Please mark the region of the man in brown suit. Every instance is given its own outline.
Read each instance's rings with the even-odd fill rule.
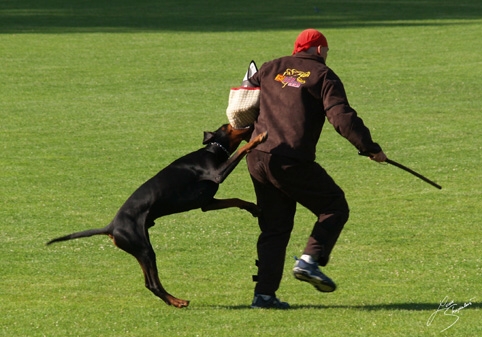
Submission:
[[[290,305],[275,298],[282,276],[286,250],[293,227],[297,202],[309,209],[317,219],[302,255],[296,262],[293,271],[295,278],[309,283],[322,293],[336,290],[336,284],[319,269],[319,265],[324,266],[328,263],[330,254],[349,216],[349,208],[342,190],[315,160],[316,147],[326,118],[333,125],[337,132],[348,140],[361,152],[370,154],[371,159],[381,163],[387,159],[379,145],[373,142],[370,132],[356,112],[349,104],[342,82],[336,74],[325,64],[328,52],[328,43],[323,34],[313,29],[308,29],[300,33],[295,42],[293,54],[265,63],[249,80],[253,86],[260,87],[260,109],[252,137],[268,130],[268,140],[260,145],[247,156],[248,167],[262,214],[258,221],[261,232],[257,245],[258,256],[255,295],[251,307],[287,309]]]

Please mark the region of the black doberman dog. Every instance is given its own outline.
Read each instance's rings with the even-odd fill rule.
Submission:
[[[231,156],[243,139],[247,140],[253,128],[235,129],[227,123],[214,132],[204,132],[204,142],[205,147],[179,158],[142,185],[131,195],[119,210],[110,224],[103,228],[78,232],[51,240],[46,244],[101,234],[109,235],[116,246],[135,257],[141,266],[144,274],[146,287],[167,304],[180,308],[189,306],[189,301],[176,298],[168,293],[161,284],[158,274],[155,254],[149,239],[148,229],[153,226],[156,219],[163,216],[199,208],[206,211],[235,207],[247,210],[254,216],[259,216],[260,210],[256,204],[235,198],[231,199],[214,199],[219,186],[245,155],[259,144],[266,140],[267,133],[260,135],[239,149]]]

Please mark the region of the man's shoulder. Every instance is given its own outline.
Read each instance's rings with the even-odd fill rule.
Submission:
[[[283,69],[296,69],[302,71],[308,71],[330,79],[338,79],[338,77],[332,69],[327,66],[322,58],[316,55],[301,52],[294,55],[283,56],[269,61],[263,64],[260,69],[262,73],[269,73],[279,71]]]
[[[276,58],[266,62],[263,65],[263,67],[265,67],[276,64],[282,63],[287,61],[292,57],[290,56],[281,56],[283,57]]]
[[[288,56],[284,56],[277,58],[273,59],[263,64],[263,67],[266,69],[270,68],[287,67],[293,67],[301,63],[307,62],[302,60],[304,60],[304,59],[297,57],[294,56],[296,55],[286,55]],[[317,62],[314,59],[313,62]]]

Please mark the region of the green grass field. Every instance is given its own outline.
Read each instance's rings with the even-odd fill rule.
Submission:
[[[95,1],[16,0],[0,2],[0,336],[482,336],[481,154],[482,5],[479,0],[338,1],[247,1],[225,4],[214,1]],[[150,232],[164,286],[174,295],[191,300],[190,308],[181,310],[166,306],[143,286],[142,273],[135,259],[114,247],[106,236],[44,246],[49,239],[75,231],[107,225],[123,202],[139,185],[177,157],[201,147],[203,130],[213,130],[226,121],[225,110],[230,86],[238,86],[251,58],[259,64],[291,52],[296,34],[310,26],[324,31],[330,44],[328,63],[343,80],[351,101],[389,157],[415,169],[443,186],[441,191],[392,166],[376,164],[356,154],[356,150],[327,124],[322,136],[317,159],[344,189],[351,207],[351,216],[325,270],[339,285],[338,291],[325,295],[291,277],[292,255],[300,255],[315,219],[305,208],[298,209],[279,297],[294,307],[287,311],[252,310],[248,307],[252,298],[255,251],[258,229],[256,220],[240,209],[204,213],[198,210],[159,219]],[[256,200],[244,161],[222,185],[217,196]],[[451,307],[437,313],[440,304]]]

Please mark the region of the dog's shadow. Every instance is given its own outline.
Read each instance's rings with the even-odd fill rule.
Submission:
[[[441,304],[433,302],[435,303],[400,303],[356,305],[308,305],[298,304],[291,305],[289,310],[320,309],[318,310],[327,309],[351,309],[361,311],[433,311],[437,310]],[[208,307],[215,309],[238,310],[252,310],[250,305],[213,305]],[[465,308],[482,309],[482,303],[472,303]],[[463,304],[458,304],[453,308],[454,310],[464,305]]]

